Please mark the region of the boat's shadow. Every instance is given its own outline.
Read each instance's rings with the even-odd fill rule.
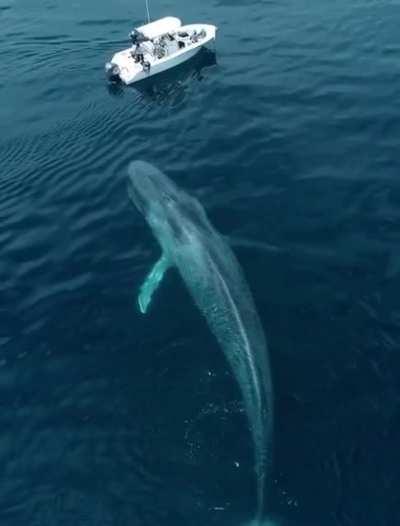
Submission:
[[[213,50],[202,48],[194,57],[183,63],[171,69],[144,80],[138,82],[131,86],[122,86],[121,84],[111,83],[108,86],[109,93],[114,96],[122,96],[127,88],[137,91],[145,98],[157,103],[172,102],[182,100],[181,98],[193,80],[200,81],[204,80],[205,76],[205,70],[217,64],[216,54]]]

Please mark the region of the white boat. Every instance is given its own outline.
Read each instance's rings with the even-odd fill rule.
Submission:
[[[130,35],[132,42],[131,47],[117,52],[105,66],[106,74],[109,79],[115,81],[121,81],[128,85],[152,76],[174,67],[191,58],[204,46],[215,40],[217,27],[209,24],[196,24],[182,25],[181,20],[175,17],[166,17],[133,29]]]

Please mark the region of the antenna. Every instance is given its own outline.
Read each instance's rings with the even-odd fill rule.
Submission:
[[[149,2],[150,1],[146,0],[146,5],[147,15],[148,23],[150,23],[150,17],[149,6]]]

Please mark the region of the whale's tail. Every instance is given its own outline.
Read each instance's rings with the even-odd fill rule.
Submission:
[[[273,515],[275,516],[265,517],[261,519],[256,518],[252,520],[241,525],[242,526],[300,526],[297,522],[295,523],[284,518]],[[302,522],[302,526],[305,526]]]
[[[283,526],[283,524],[279,521],[272,519],[265,518],[260,520],[256,518],[257,519],[254,519],[250,522],[248,522],[241,526]]]
[[[268,407],[268,411],[261,411],[260,419],[257,424],[251,426],[254,442],[255,467],[256,483],[256,512],[254,520],[256,525],[264,526],[265,522],[264,506],[268,487],[267,484],[267,476],[271,471],[271,455],[272,427],[267,425],[272,418],[272,397],[265,391],[265,403]],[[272,382],[268,379],[269,385]]]
[[[257,510],[255,520],[255,524],[262,524],[263,520],[264,510],[264,505],[265,483],[265,473],[257,473]]]

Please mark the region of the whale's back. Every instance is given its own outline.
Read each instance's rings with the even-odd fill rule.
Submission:
[[[235,255],[222,237],[217,232],[199,229],[192,232],[191,243],[181,247],[175,253],[175,263],[194,301],[205,317],[210,328],[222,349],[229,363],[241,390],[254,442],[259,491],[259,515],[262,514],[263,489],[266,472],[271,461],[273,410],[272,385],[267,346],[261,323],[250,291]]]

